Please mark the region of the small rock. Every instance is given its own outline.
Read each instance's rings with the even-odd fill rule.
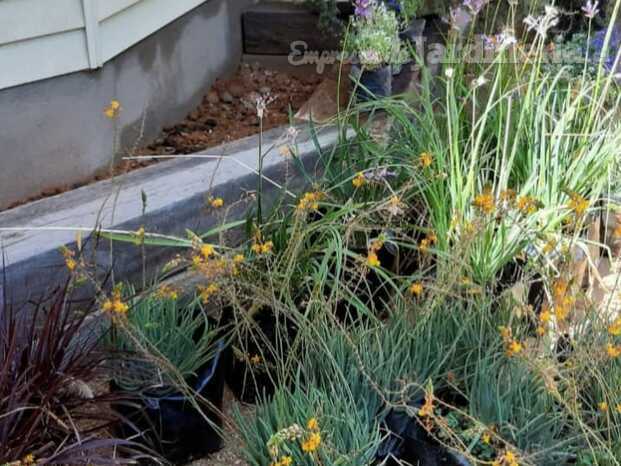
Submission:
[[[229,84],[228,88],[228,92],[234,97],[239,98],[243,96],[245,92],[245,89],[242,83],[237,81],[234,81]]]
[[[213,91],[209,91],[207,95],[207,100],[210,104],[215,105],[219,103],[220,102],[220,98],[217,92]]]
[[[220,98],[223,102],[227,103],[231,103],[234,101],[234,97],[233,96],[230,92],[225,90],[221,93]]]
[[[285,74],[278,74],[275,78],[276,83],[281,86],[285,86],[289,84],[290,82],[290,77]]]

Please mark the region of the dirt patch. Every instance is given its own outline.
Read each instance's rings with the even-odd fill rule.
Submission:
[[[290,115],[294,115],[311,96],[320,81],[320,76],[310,75],[304,79],[296,78],[285,73],[273,71],[243,64],[232,79],[217,81],[205,97],[199,107],[189,114],[184,121],[172,127],[165,128],[162,135],[152,144],[136,152],[146,155],[179,154],[187,154],[199,152],[207,148],[249,136],[258,133],[260,129],[257,106],[264,102],[266,106],[263,121],[263,131],[286,124],[290,121]]]
[[[321,78],[312,74],[304,78],[295,77],[286,73],[244,64],[240,66],[236,74],[229,79],[217,81],[204,97],[200,105],[178,124],[165,128],[152,144],[121,155],[126,156],[186,154],[199,152],[212,147],[259,133],[260,127],[257,112],[257,101],[265,103],[263,126],[264,131],[286,124],[290,121],[290,115],[294,115],[312,95]],[[125,160],[125,158],[109,170],[105,170],[80,183],[50,189],[11,205],[1,211],[11,209],[30,202],[60,194],[102,180],[109,179],[156,163],[162,159]]]

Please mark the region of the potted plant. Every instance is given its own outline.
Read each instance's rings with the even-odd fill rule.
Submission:
[[[392,91],[392,70],[391,65],[397,62],[402,62],[402,55],[401,42],[398,34],[399,28],[399,20],[395,12],[382,3],[375,0],[356,0],[355,14],[351,21],[351,32],[344,47],[356,60],[352,68],[352,77],[356,83],[356,93],[359,100],[363,101],[390,96]]]
[[[108,410],[112,396],[97,392],[97,384],[105,358],[99,347],[99,338],[87,319],[98,311],[88,303],[74,301],[70,285],[65,285],[29,307],[17,309],[5,299],[0,299],[0,465],[96,464],[130,464],[139,459],[153,459],[134,442],[107,436],[110,423],[122,421]],[[0,295],[11,291],[0,284]]]
[[[386,0],[385,3],[396,12],[401,20],[400,38],[405,42],[409,42],[411,45],[415,45],[417,40],[422,37],[426,23],[426,21],[417,17],[423,5],[423,0]]]
[[[131,299],[126,303],[122,302],[121,293],[117,290],[111,299],[104,304],[104,308],[111,308],[115,315],[111,343],[118,354],[113,369],[112,391],[126,393],[127,401],[114,404],[114,408],[134,425],[134,432],[127,432],[128,428],[124,426],[125,434],[140,435],[139,440],[156,450],[165,458],[175,463],[182,462],[217,451],[221,444],[219,432],[224,383],[224,342],[207,318],[196,299],[186,306],[181,306],[174,295],[164,296],[160,293]],[[204,410],[198,400],[207,402]]]

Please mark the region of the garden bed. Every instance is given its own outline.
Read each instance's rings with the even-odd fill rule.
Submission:
[[[129,148],[121,152],[119,162],[115,164],[112,171],[105,170],[85,182],[45,192],[40,195],[15,203],[0,211],[9,210],[22,205],[125,174],[160,162],[162,159],[129,159],[125,157],[155,155],[190,154],[212,148],[256,134],[260,131],[256,107],[258,98],[264,99],[267,105],[263,126],[264,131],[289,124],[291,115],[296,113],[310,97],[321,80],[319,76],[311,73],[302,79],[282,71],[274,71],[243,63],[233,77],[218,80],[204,97],[202,103],[188,115],[184,121],[163,130],[162,134],[150,145],[133,149]]]
[[[49,405],[63,419],[80,410],[75,395],[66,397],[70,411],[62,411],[57,401],[74,383],[93,378],[90,371],[45,372],[50,365],[21,352],[39,343],[62,338],[65,324],[54,326],[60,311],[68,311],[68,335],[79,336],[92,328],[80,320],[85,315],[102,321],[105,367],[77,351],[93,368],[105,369],[115,393],[134,403],[129,412],[116,400],[112,412],[129,413],[133,424],[144,414],[153,422],[140,424],[135,439],[177,464],[213,452],[206,464],[234,463],[261,466],[365,465],[536,466],[618,464],[621,452],[621,306],[616,298],[621,282],[621,207],[616,200],[621,132],[616,119],[621,101],[610,70],[568,80],[562,68],[550,74],[541,67],[517,67],[506,58],[530,45],[538,61],[548,52],[545,32],[557,23],[559,12],[550,6],[528,20],[538,29],[526,43],[505,33],[493,39],[495,60],[490,64],[444,63],[438,75],[425,66],[407,96],[358,95],[357,103],[341,107],[332,128],[282,128],[247,140],[237,153],[210,161],[177,159],[126,177],[122,190],[108,183],[93,199],[115,198],[111,211],[81,211],[100,222],[90,239],[107,247],[95,251],[96,263],[80,239],[57,252],[72,292],[90,285],[95,298],[71,314],[69,294],[59,293],[41,329],[24,327],[11,313],[7,333],[20,335],[21,346],[0,338],[14,363],[5,366],[14,380],[31,367],[56,383]],[[377,3],[360,1],[354,30],[359,44],[383,25],[388,44],[398,48],[396,15]],[[7,236],[15,252],[29,258],[29,279],[41,274],[39,253],[55,246],[45,232],[32,236]],[[131,268],[142,289],[115,277],[111,287],[100,273],[116,264]],[[394,82],[391,62],[369,70],[388,89]],[[43,357],[70,351],[76,340],[44,346]],[[456,48],[471,37],[457,33],[456,14],[452,14],[450,39]],[[50,438],[74,438],[69,428],[43,431]],[[121,443],[134,426],[115,418]],[[213,454],[223,439],[213,432],[229,420],[222,434],[230,449]],[[12,458],[29,458],[19,437]],[[235,165],[249,169],[248,177],[231,179]],[[485,11],[469,2],[470,19]],[[130,458],[140,445],[124,445]],[[38,213],[54,210],[43,200]]]

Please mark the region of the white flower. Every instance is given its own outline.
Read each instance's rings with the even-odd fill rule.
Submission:
[[[497,40],[501,49],[504,49],[516,44],[517,40],[512,31],[510,30],[506,30],[501,33],[497,35]]]
[[[360,56],[360,61],[365,65],[377,66],[381,64],[381,58],[378,52],[371,50],[364,50],[366,51],[361,51]]]
[[[452,68],[447,68],[445,71],[445,75],[448,79],[452,79],[454,76],[454,72],[456,71]]]
[[[599,8],[599,2],[597,1],[593,2],[592,0],[588,0],[585,5],[581,8],[586,18],[591,19],[598,15],[599,11],[598,6]]]
[[[537,34],[543,38],[545,38],[549,29],[557,25],[559,20],[558,19],[559,13],[558,9],[553,6],[547,5],[549,6],[545,6],[545,13],[543,16],[535,17],[529,14],[523,21],[526,25],[529,31],[535,30]]]
[[[488,80],[484,77],[486,76],[481,75],[475,80],[473,80],[472,85],[472,87],[476,89],[477,88],[481,87],[488,83]]]

